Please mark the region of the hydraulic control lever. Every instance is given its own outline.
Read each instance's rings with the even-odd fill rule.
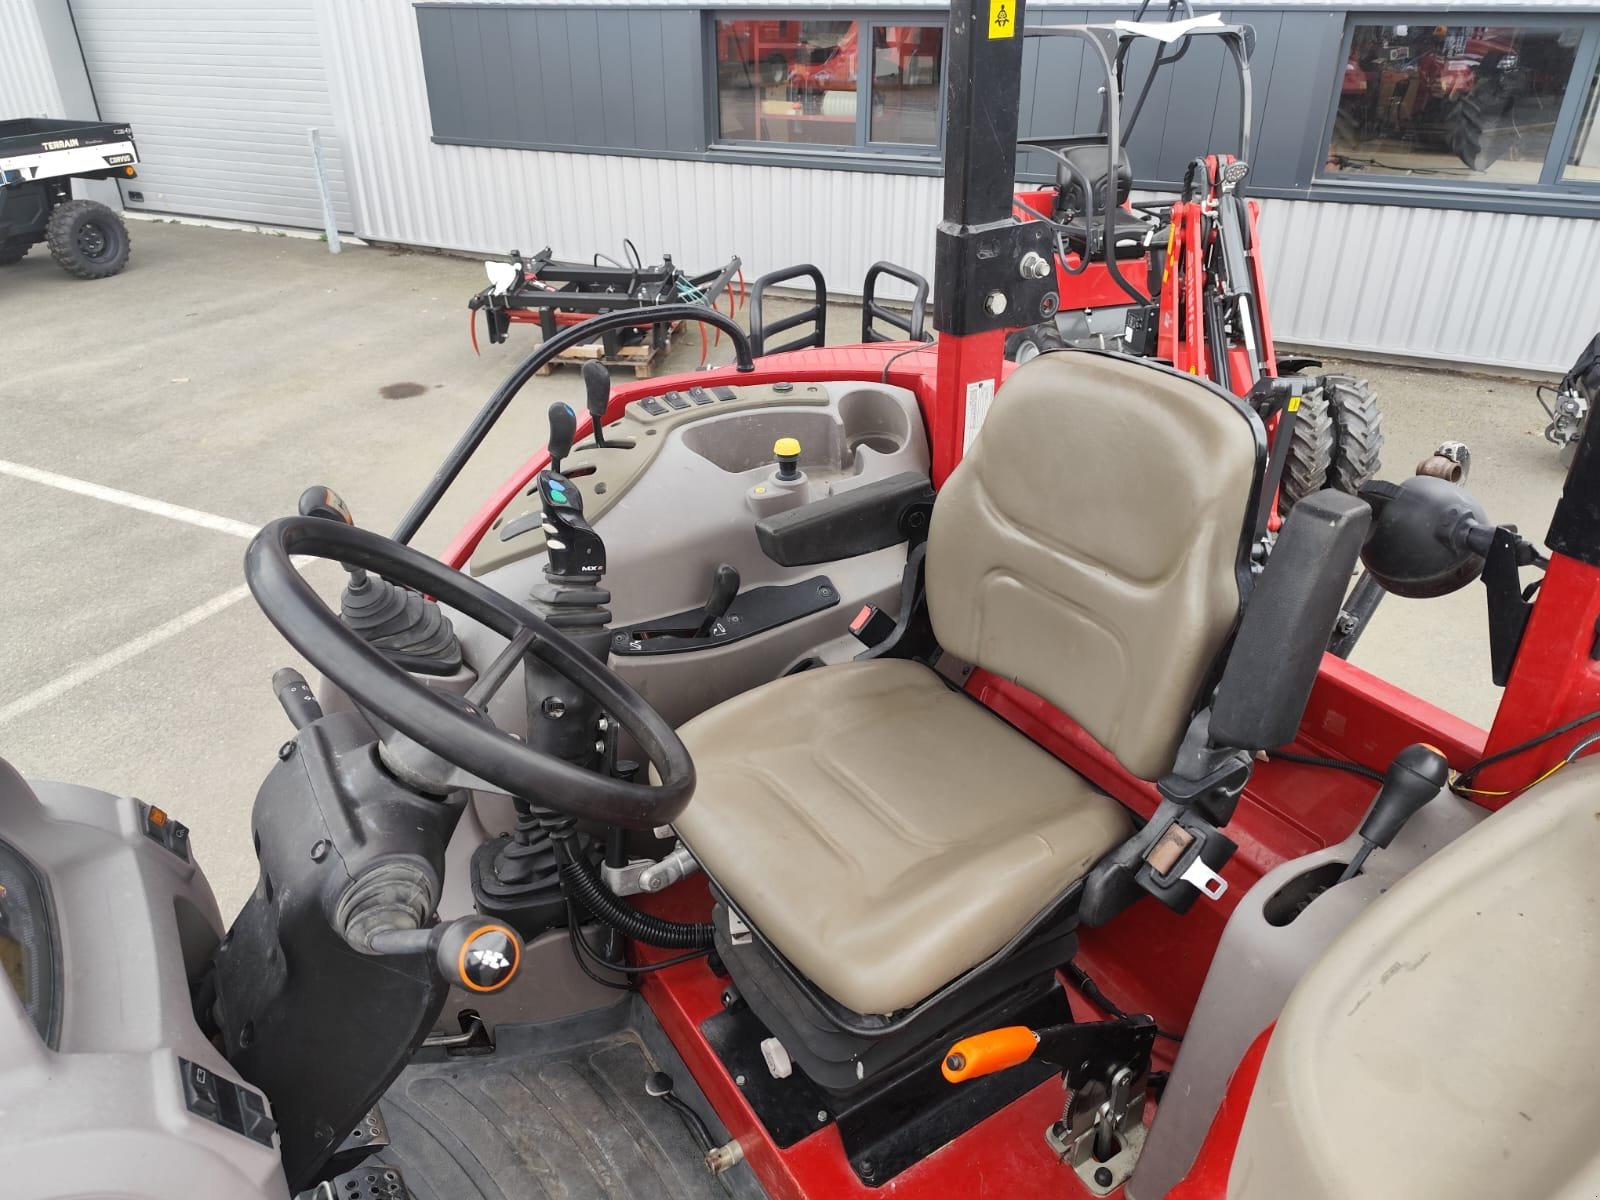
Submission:
[[[586,408],[592,423],[593,445],[598,448],[605,448],[607,444],[604,438],[603,425],[609,405],[611,390],[611,379],[608,369],[596,359],[584,362],[581,372],[586,390]]]
[[[571,453],[576,430],[575,413],[570,406],[562,402],[554,402],[548,409],[549,434],[548,447],[550,458],[550,471],[559,473],[562,461]]]
[[[739,590],[741,578],[737,569],[730,564],[722,563],[715,570],[710,594],[707,600],[702,618],[692,636],[698,638],[709,637],[728,611]]]
[[[1392,761],[1376,796],[1359,829],[1362,845],[1336,882],[1342,883],[1358,875],[1367,858],[1375,848],[1386,848],[1409,820],[1440,792],[1448,779],[1448,765],[1441,751],[1425,743],[1416,743],[1403,748]]]
[[[364,568],[341,563],[349,577],[341,598],[341,619],[363,639],[409,671],[430,675],[451,675],[462,666],[461,647],[448,618],[439,607],[416,592],[370,575]],[[303,491],[297,503],[300,514],[355,525],[352,512],[340,496],[325,486],[315,485]],[[275,682],[274,692],[282,691]]]
[[[522,961],[523,943],[517,932],[504,922],[478,915],[469,915],[426,928],[381,930],[368,936],[366,951],[379,955],[408,955],[425,952],[432,955],[435,967],[449,984],[470,993],[487,994],[501,991],[515,979]]]

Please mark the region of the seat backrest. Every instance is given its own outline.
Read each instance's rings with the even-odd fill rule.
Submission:
[[[1153,781],[1169,770],[1203,684],[1210,678],[1239,616],[1266,445],[1260,420],[1232,396],[1201,381],[1145,361],[1082,350],[1044,354],[1016,370],[1002,387],[974,444],[939,492],[930,529],[926,573],[929,613],[940,644],[954,654],[1035,691],[1080,724],[1136,776]]]

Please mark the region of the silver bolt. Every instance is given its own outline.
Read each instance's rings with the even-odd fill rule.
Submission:
[[[604,739],[600,739],[595,742],[594,747],[595,753],[600,754],[604,753],[606,746]]]
[[[819,1110],[816,1115],[817,1119],[819,1123],[826,1123],[828,1119],[828,1114],[826,1110]]]
[[[564,700],[556,696],[549,696],[544,699],[541,705],[541,711],[548,719],[560,719],[566,715],[566,706]]]
[[[997,289],[988,293],[983,302],[984,309],[991,315],[996,316],[1002,315],[1008,307],[1008,302],[1005,294]]]
[[[1022,278],[1032,280],[1042,279],[1050,273],[1050,265],[1041,255],[1034,251],[1029,251],[1022,259],[1020,263],[1020,273]]]
[[[734,1081],[737,1086],[743,1087],[746,1082],[746,1078],[743,1074],[735,1076]]]
[[[603,715],[597,720],[597,729],[602,733],[606,731],[610,728],[610,724],[609,719]]]

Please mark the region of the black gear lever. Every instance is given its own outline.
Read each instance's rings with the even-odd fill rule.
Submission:
[[[739,571],[730,564],[722,563],[715,570],[710,594],[707,600],[701,622],[692,636],[699,638],[709,637],[713,629],[728,611],[738,592],[741,580]]]
[[[562,461],[570,454],[575,436],[576,424],[574,409],[563,402],[554,402],[548,409],[549,432],[548,445],[550,457],[550,470],[559,473]]]
[[[592,423],[593,446],[603,449],[607,444],[604,438],[603,428],[611,393],[611,379],[608,369],[596,359],[584,362],[581,372],[586,389],[586,407]]]
[[[1448,764],[1442,753],[1432,746],[1417,742],[1402,749],[1392,761],[1376,796],[1359,829],[1362,845],[1336,882],[1342,883],[1357,875],[1373,849],[1388,846],[1407,822],[1440,792],[1448,777]]]

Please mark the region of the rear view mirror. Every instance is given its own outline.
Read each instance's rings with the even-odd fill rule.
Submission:
[[[1371,510],[1364,500],[1326,488],[1297,502],[1280,530],[1278,541],[1248,600],[1212,704],[1209,736],[1213,744],[1249,750],[1271,749],[1294,740],[1371,521]]]

